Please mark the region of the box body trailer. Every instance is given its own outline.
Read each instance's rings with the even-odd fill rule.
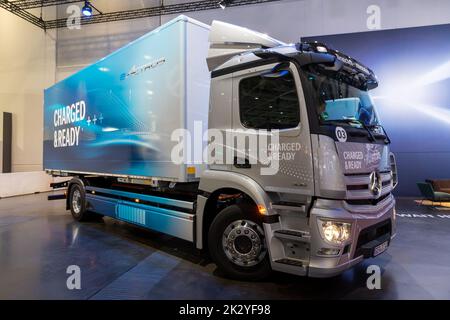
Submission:
[[[178,142],[171,139],[172,132],[177,129],[193,130],[195,121],[207,128],[210,74],[205,62],[208,51],[209,26],[196,21],[179,18],[149,33],[110,55],[76,73],[68,78],[45,90],[44,139],[44,167],[49,170],[129,177],[148,177],[179,182],[187,182],[198,178],[202,167],[192,164],[189,174],[187,170],[188,164],[174,164],[170,159],[171,151]]]
[[[319,43],[287,44],[255,31],[217,21],[208,26],[187,17],[180,16],[137,40],[46,90],[44,112],[44,168],[50,175],[72,177],[68,181],[52,185],[65,188],[66,207],[77,221],[83,221],[95,215],[107,216],[193,242],[196,248],[207,250],[218,267],[234,278],[247,280],[264,278],[272,270],[313,277],[330,277],[338,274],[367,258],[374,257],[385,251],[395,235],[395,200],[392,193],[397,183],[397,169],[394,155],[390,151],[390,140],[379,120],[369,92],[379,84],[373,71],[351,57]],[[188,142],[189,133],[200,138],[199,147]],[[176,134],[180,129],[186,136]]]

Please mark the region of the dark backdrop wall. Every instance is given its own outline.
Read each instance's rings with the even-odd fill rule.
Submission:
[[[392,141],[392,149],[396,154],[399,170],[399,185],[396,191],[398,195],[407,196],[419,194],[415,183],[430,178],[450,179],[450,25],[431,26],[322,36],[302,38],[303,41],[317,41],[322,42],[357,59],[374,70],[378,77],[380,86],[372,92],[382,122]]]

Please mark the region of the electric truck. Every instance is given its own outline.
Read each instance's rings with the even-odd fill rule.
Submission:
[[[273,270],[302,276],[329,277],[337,275],[365,259],[377,256],[385,251],[396,233],[394,188],[397,184],[397,168],[394,154],[390,150],[390,140],[382,125],[369,92],[379,84],[371,69],[354,59],[321,43],[285,43],[249,29],[214,20],[210,26],[184,16],[179,16],[113,53],[45,90],[44,113],[44,168],[48,174],[57,177],[69,177],[65,181],[51,184],[55,188],[65,188],[65,195],[52,195],[49,199],[64,198],[74,220],[83,221],[95,216],[106,216],[192,242],[196,248],[206,251],[224,273],[236,279],[251,280],[264,278]]]

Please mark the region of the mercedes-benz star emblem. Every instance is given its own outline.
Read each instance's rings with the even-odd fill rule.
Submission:
[[[375,171],[371,173],[369,179],[369,189],[373,195],[377,198],[381,195],[382,189],[382,181],[379,172]]]

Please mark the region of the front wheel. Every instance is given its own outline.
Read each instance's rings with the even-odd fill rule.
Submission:
[[[271,271],[267,248],[263,229],[255,207],[247,204],[241,204],[237,205],[232,205],[222,210],[215,218],[210,227],[208,235],[208,244],[211,257],[221,270],[233,278],[241,280],[259,280],[268,276]]]

